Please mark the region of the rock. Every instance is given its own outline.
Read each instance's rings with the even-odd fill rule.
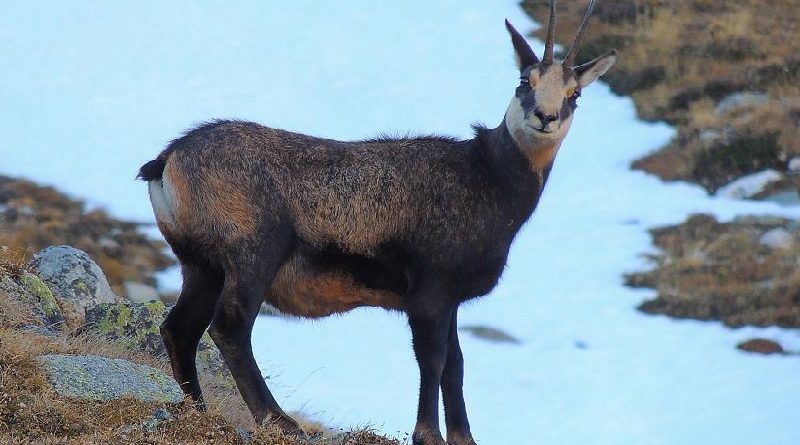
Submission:
[[[36,254],[31,262],[31,266],[36,273],[47,285],[59,301],[63,309],[68,312],[67,317],[81,321],[85,310],[97,304],[114,302],[117,298],[111,289],[102,270],[86,253],[68,246],[56,246],[46,248]]]
[[[770,169],[741,177],[718,189],[716,195],[735,199],[750,198],[764,191],[770,184],[783,180],[783,175],[776,171]]]
[[[752,107],[762,105],[768,101],[769,97],[767,94],[750,92],[738,92],[729,95],[721,100],[715,108],[715,113],[719,115],[723,115],[735,109],[743,107]]]
[[[770,354],[782,354],[785,352],[782,346],[778,343],[772,340],[760,338],[755,338],[739,343],[737,346],[738,349],[748,352],[763,354],[767,355]]]
[[[147,303],[103,303],[87,309],[85,319],[85,328],[105,335],[113,339],[126,339],[131,341],[136,347],[156,356],[162,355],[166,353],[160,333],[160,325],[168,312],[166,307],[160,300]]]
[[[152,301],[148,303],[120,303],[100,304],[86,311],[86,318],[85,329],[95,331],[114,339],[126,339],[130,341],[137,347],[155,356],[161,356],[166,354],[166,350],[160,334],[160,327],[170,309],[160,301]],[[202,371],[214,375],[222,386],[229,388],[236,388],[221,354],[207,333],[201,338],[197,353],[198,368]]]
[[[128,300],[140,303],[144,303],[155,300],[159,300],[159,294],[156,288],[139,282],[129,281],[125,281],[123,284],[124,293]]]
[[[760,238],[760,243],[773,249],[790,249],[794,243],[794,236],[785,229],[779,227],[779,228],[772,229],[763,234]]]
[[[162,407],[155,409],[152,416],[152,417],[146,420],[142,424],[142,429],[147,432],[152,434],[156,432],[157,428],[160,424],[169,422],[175,419],[175,417],[169,411]]]
[[[789,171],[796,172],[800,171],[800,158],[794,157],[796,158],[793,158],[789,161],[787,166]]]
[[[33,312],[47,329],[61,329],[65,320],[62,311],[50,290],[42,281],[38,276],[28,273],[23,273],[17,280],[13,280],[9,277],[5,277],[0,280],[0,289],[13,298],[31,308]]]
[[[133,363],[126,360],[92,356],[75,356],[54,354],[40,356],[38,359],[43,366],[52,387],[61,396],[97,401],[106,401],[129,397],[145,402],[179,404],[183,399],[183,393],[173,378],[154,368]]]
[[[497,328],[482,326],[466,326],[459,328],[459,330],[468,332],[477,338],[497,343],[520,344],[520,340]]]

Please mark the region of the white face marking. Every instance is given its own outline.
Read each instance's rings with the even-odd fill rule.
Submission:
[[[560,144],[568,131],[572,120],[572,113],[565,119],[557,119],[545,124],[534,112],[529,112],[527,118],[520,98],[513,97],[506,113],[506,124],[512,136],[519,147],[525,149],[535,149],[545,146],[551,147]],[[533,89],[536,111],[540,114],[547,116],[559,116],[567,94],[571,94],[577,86],[577,82],[573,79],[569,79],[568,84],[563,83],[564,73],[562,67],[558,64],[553,64],[541,75],[535,67],[530,77],[530,83]]]
[[[532,114],[526,120],[523,107],[519,98],[513,97],[507,109],[505,116],[506,125],[511,135],[519,147],[526,150],[533,149],[560,143],[566,135],[570,127],[572,120],[572,116],[565,120],[557,123],[553,122],[544,128],[545,131],[540,130],[542,127],[541,122],[537,117]]]

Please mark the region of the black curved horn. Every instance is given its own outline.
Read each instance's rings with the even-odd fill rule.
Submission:
[[[542,62],[552,64],[554,57],[554,49],[553,49],[555,37],[556,25],[556,7],[557,0],[550,0],[550,12],[547,32],[545,44],[545,49]]]
[[[563,66],[570,68],[574,65],[576,56],[588,26],[588,22],[594,8],[596,0],[591,0],[575,37],[563,61]]]

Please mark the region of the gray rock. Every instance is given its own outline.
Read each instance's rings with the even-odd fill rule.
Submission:
[[[168,311],[165,305],[159,301],[144,303],[105,303],[96,305],[86,310],[84,327],[88,330],[98,332],[110,338],[118,340],[129,340],[133,346],[156,356],[164,355],[166,353],[160,333],[160,325],[163,321]]]
[[[162,356],[166,354],[165,346],[160,335],[160,327],[170,309],[160,301],[152,301],[147,303],[134,303],[130,302],[120,303],[100,304],[87,310],[86,315],[85,329],[95,331],[114,339],[128,340],[136,347],[156,356]],[[203,372],[213,375],[218,383],[225,388],[235,388],[235,384],[220,353],[209,336],[205,333],[198,344],[197,359],[198,368]]]
[[[40,356],[38,359],[43,366],[50,384],[59,395],[78,399],[100,401],[114,400],[127,397],[150,403],[180,403],[183,399],[183,393],[173,378],[154,368],[133,363],[126,360],[92,356],[75,356],[54,354]]]
[[[721,100],[715,109],[715,114],[723,115],[737,108],[748,106],[755,106],[762,105],[768,101],[769,99],[768,95],[763,93],[747,92],[738,92],[729,95]]]
[[[760,243],[773,249],[788,249],[792,247],[794,243],[794,238],[791,233],[784,229],[779,227],[779,228],[772,229],[763,234],[760,238]]]
[[[36,254],[31,262],[31,266],[39,277],[47,284],[64,309],[70,312],[69,316],[82,319],[85,310],[97,304],[114,302],[117,298],[111,289],[104,274],[98,265],[84,252],[68,246],[56,246],[46,248]]]
[[[145,420],[142,424],[142,429],[149,433],[155,433],[157,430],[157,428],[160,424],[169,422],[175,419],[175,418],[169,411],[164,408],[157,408],[153,413],[152,417]]]
[[[8,277],[4,277],[0,279],[0,290],[16,300],[30,307],[32,311],[46,328],[43,329],[61,329],[65,320],[62,311],[52,293],[45,283],[37,276],[29,273],[25,273],[16,279]]]
[[[144,303],[155,300],[159,300],[159,294],[156,288],[139,282],[131,281],[125,281],[123,285],[125,296],[128,300],[139,303]]]

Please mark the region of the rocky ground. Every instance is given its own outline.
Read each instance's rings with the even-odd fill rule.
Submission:
[[[88,210],[83,202],[72,198],[50,187],[42,186],[27,180],[0,175],[0,246],[6,246],[17,254],[27,257],[48,246],[69,245],[84,251],[96,261],[105,273],[109,284],[115,293],[135,300],[146,301],[157,296],[155,274],[173,265],[175,260],[165,252],[165,243],[150,238],[143,233],[141,224],[120,220],[112,217],[102,210]]]
[[[734,2],[698,0],[606,0],[598,3],[578,62],[586,61],[616,47],[621,52],[617,64],[604,78],[616,94],[631,96],[642,119],[667,122],[678,130],[675,138],[666,146],[631,164],[665,180],[689,181],[704,187],[709,193],[744,199],[771,199],[786,205],[797,205],[800,176],[800,57],[795,49],[800,36],[800,9],[794,1],[745,0]],[[641,311],[675,317],[721,321],[730,326],[750,325],[800,328],[800,278],[797,269],[800,247],[797,222],[767,217],[744,216],[723,224],[706,215],[692,215],[681,225],[652,229],[653,242],[663,252],[653,257],[654,270],[627,276],[628,285],[656,289],[657,297],[640,305]],[[559,42],[567,47],[586,2],[559,2]],[[525,0],[522,5],[538,21],[546,23],[549,0]],[[783,351],[780,347],[762,338],[739,346],[744,350],[766,353]],[[543,37],[544,28],[536,36]]]
[[[693,215],[685,224],[651,229],[654,242],[661,252],[651,257],[657,267],[650,271],[630,274],[625,278],[629,286],[655,288],[658,294],[656,298],[642,303],[640,307],[643,312],[704,320],[718,320],[733,328],[746,325],[800,328],[800,271],[798,267],[797,245],[800,241],[800,222],[773,217],[739,217],[728,223],[721,223],[709,215]]]
[[[209,407],[208,413],[200,413],[183,400],[182,392],[171,376],[157,328],[170,308],[157,300],[144,303],[133,302],[114,294],[101,268],[86,253],[67,246],[45,248],[28,261],[8,247],[0,247],[0,443],[87,444],[176,444],[389,445],[400,443],[365,430],[337,432],[306,421],[303,426],[311,435],[311,441],[285,436],[275,427],[254,425],[216,348],[208,337],[204,337],[199,348],[198,366]]]

